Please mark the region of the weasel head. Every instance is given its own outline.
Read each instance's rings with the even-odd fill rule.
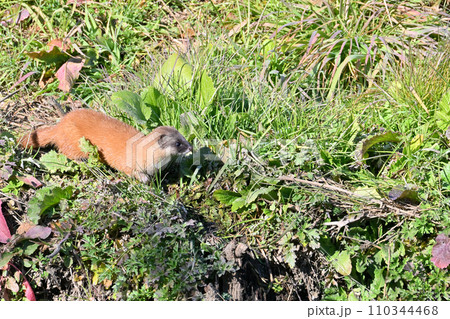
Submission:
[[[174,157],[187,154],[187,153],[192,152],[193,148],[185,138],[173,127],[162,126],[155,129],[152,133],[154,132],[159,134],[158,143],[161,148],[165,153],[168,156]]]
[[[157,170],[162,170],[169,166],[178,156],[184,155],[194,150],[189,143],[175,128],[171,127],[161,126],[153,130],[150,134],[146,136],[139,134],[134,137],[127,142],[127,165],[131,170],[133,175],[143,182],[147,182],[150,176],[154,175]]]

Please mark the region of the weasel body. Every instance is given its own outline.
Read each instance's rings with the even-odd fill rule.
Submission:
[[[87,109],[79,109],[66,114],[57,124],[40,128],[22,137],[19,143],[26,148],[35,148],[53,145],[63,154],[74,160],[87,158],[88,154],[81,151],[79,141],[83,137],[97,147],[101,160],[110,166],[131,176],[135,177],[144,182],[148,181],[148,176],[154,174],[156,170],[163,169],[169,165],[175,157],[192,151],[192,147],[180,133],[173,127],[162,126],[155,129],[148,135],[143,134],[131,126],[102,113]]]

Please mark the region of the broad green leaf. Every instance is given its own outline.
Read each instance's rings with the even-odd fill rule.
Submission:
[[[413,153],[420,149],[420,148],[423,143],[424,139],[424,135],[422,134],[418,134],[412,139],[409,146],[411,154],[412,153]]]
[[[440,177],[442,181],[443,186],[446,188],[450,188],[450,163],[447,163],[443,168],[440,174]]]
[[[32,241],[27,241],[27,242],[23,244],[23,254],[27,256],[29,256],[33,254],[39,246],[39,244],[31,242]]]
[[[14,252],[5,252],[0,254],[0,268],[4,267],[12,258],[15,254]]]
[[[380,199],[382,198],[375,187],[362,186],[355,189],[353,192],[358,195],[364,198],[369,199]]]
[[[239,209],[245,206],[246,204],[246,199],[244,197],[240,197],[233,201],[233,203],[231,209],[231,211],[235,212]]]
[[[156,88],[152,87],[148,87],[141,93],[142,101],[143,101],[142,112],[147,120],[148,120],[153,124],[160,125],[161,108],[165,107],[167,102],[166,97],[159,92]]]
[[[177,52],[168,58],[161,68],[160,75],[158,80],[158,84],[170,92],[173,88],[178,89],[187,89],[191,85],[193,77],[193,69]]]
[[[46,168],[50,173],[54,173],[58,171],[63,172],[73,171],[73,167],[70,164],[66,156],[63,155],[53,150],[51,150],[51,151],[41,156],[40,161]]]
[[[447,129],[450,125],[450,90],[449,90],[445,93],[444,93],[439,104],[438,109],[435,114],[436,123],[439,129],[443,130],[447,130]]]
[[[180,116],[180,132],[184,136],[189,140],[195,138],[195,137],[204,136],[208,133],[206,131],[205,133],[204,123],[201,123],[197,114],[191,111],[187,111],[189,112],[182,113]]]
[[[296,252],[291,249],[289,249],[286,253],[284,257],[285,262],[288,264],[291,269],[294,269],[296,265],[296,261],[297,257]]]
[[[242,195],[238,193],[230,191],[224,190],[216,190],[213,195],[219,202],[224,203],[222,204],[232,205],[235,200],[242,197]]]
[[[374,296],[378,295],[384,287],[385,283],[385,281],[383,273],[383,268],[376,268],[374,271],[374,278],[371,285],[370,286],[370,293]]]
[[[359,142],[356,147],[355,154],[356,159],[361,162],[364,159],[368,157],[367,153],[370,148],[375,145],[379,143],[388,142],[401,142],[401,134],[396,132],[389,131],[371,136]]]
[[[352,265],[349,253],[347,251],[343,251],[341,252],[336,252],[332,257],[332,264],[334,268],[335,268],[337,272],[344,276],[349,276],[352,270]]]
[[[198,92],[199,99],[199,103],[202,108],[205,108],[211,104],[213,98],[215,93],[215,89],[214,84],[212,78],[208,75],[206,70],[205,69],[202,73],[200,80],[200,84]]]
[[[364,273],[365,270],[366,272],[367,266],[366,258],[363,259],[357,259],[356,261],[355,268],[358,273]]]
[[[143,90],[141,94],[142,101],[146,104],[150,106],[162,106],[164,105],[160,105],[161,100],[164,96],[155,88],[151,86],[150,86]]]
[[[265,39],[262,44],[262,53],[263,55],[265,60],[269,58],[270,55],[273,55],[274,51],[274,50],[276,47],[276,40],[274,39]]]
[[[80,137],[79,143],[81,151],[89,155],[89,160],[93,159],[95,162],[99,162],[100,160],[100,156],[98,152],[98,148],[83,137],[81,139]]]
[[[72,195],[73,188],[70,186],[63,189],[59,187],[47,187],[37,190],[35,196],[29,201],[29,205],[27,213],[29,218],[34,224],[38,224],[40,218],[43,213],[48,209],[56,205],[63,199],[70,199]]]
[[[248,193],[246,200],[246,204],[249,204],[257,200],[257,198],[261,195],[267,194],[271,192],[276,189],[274,186],[270,186],[268,187],[264,187]]]
[[[450,108],[450,90],[447,91],[447,92],[442,95],[441,100],[439,104],[439,109],[444,110],[449,110]]]
[[[17,197],[19,190],[24,184],[24,182],[17,179],[12,179],[14,180],[10,180],[6,186],[4,188],[0,189],[2,193],[8,193],[15,194]]]
[[[358,296],[360,295],[360,292],[358,288],[354,289],[349,293],[348,298],[347,300],[350,301],[358,301],[360,300]]]
[[[389,260],[389,248],[387,245],[383,245],[379,251],[374,255],[374,259],[377,264],[381,265],[381,264],[383,260],[387,263]]]
[[[393,200],[394,201],[405,201],[412,204],[418,204],[420,201],[418,194],[418,187],[415,185],[405,184],[407,185],[397,185],[393,187],[389,193],[389,199]]]
[[[60,48],[56,46],[53,46],[53,47],[50,51],[42,50],[38,52],[26,52],[24,53],[30,57],[30,58],[35,59],[42,61],[47,64],[58,63],[62,63],[68,60],[70,57],[69,55],[63,52],[62,52]]]
[[[119,91],[114,93],[111,97],[112,102],[121,110],[125,112],[131,116],[137,123],[142,124],[146,124],[146,118],[142,111],[142,103],[143,105],[142,99],[138,94],[128,91]]]

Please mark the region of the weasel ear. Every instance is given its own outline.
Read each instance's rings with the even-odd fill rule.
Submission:
[[[161,148],[165,148],[167,143],[167,136],[164,134],[162,134],[158,139],[158,144],[159,144]]]

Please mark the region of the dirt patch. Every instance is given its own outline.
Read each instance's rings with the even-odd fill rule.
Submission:
[[[299,253],[298,258],[299,262],[297,263],[295,268],[291,268],[279,261],[280,256],[274,256],[271,258],[263,255],[263,252],[251,249],[247,244],[233,240],[224,249],[223,254],[227,261],[232,262],[235,266],[235,272],[228,273],[221,277],[217,278],[214,283],[208,284],[205,288],[205,300],[222,300],[226,299],[240,301],[255,301],[282,300],[286,301],[295,300],[318,300],[321,295],[320,288],[321,274],[317,270],[321,260],[324,261],[316,252],[306,250]]]

